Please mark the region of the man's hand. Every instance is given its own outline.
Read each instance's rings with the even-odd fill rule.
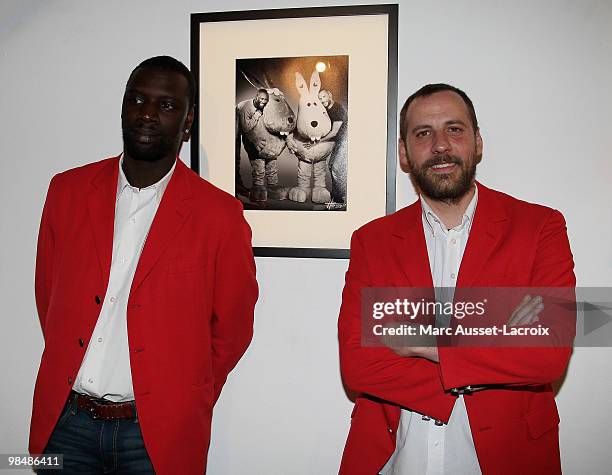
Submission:
[[[510,316],[507,324],[510,326],[519,326],[530,325],[540,320],[538,316],[544,308],[541,296],[537,296],[531,297],[530,295],[526,295]]]
[[[335,141],[340,129],[343,125],[343,121],[334,121],[332,124],[332,128],[329,133],[322,137],[320,141],[323,142],[333,142]]]
[[[286,141],[287,147],[291,153],[295,154],[297,151],[297,145],[294,138],[293,133],[290,133],[287,137]]]
[[[402,337],[385,335],[381,337],[382,343],[398,355],[402,357],[421,357],[435,362],[439,362],[438,353],[438,349],[436,345],[436,338],[432,336],[421,335],[420,337],[410,337],[410,342],[415,346],[406,346],[401,343],[407,343],[406,339]]]
[[[517,326],[530,325],[540,320],[538,316],[544,308],[541,296],[534,296],[526,295],[521,302],[512,313],[508,321],[508,326]],[[434,346],[410,347],[409,346],[395,347],[388,345],[398,355],[404,357],[421,357],[435,362],[439,362],[438,349]],[[483,387],[479,387],[481,390]]]
[[[405,357],[419,357],[427,359],[434,362],[439,362],[438,351],[438,347],[399,347],[397,348],[391,348],[394,352],[400,356]]]

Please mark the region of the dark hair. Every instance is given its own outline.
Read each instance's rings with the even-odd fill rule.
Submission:
[[[436,84],[427,84],[408,97],[401,110],[400,115],[400,137],[402,140],[406,140],[407,117],[407,111],[409,106],[416,98],[429,96],[435,93],[443,91],[450,91],[456,93],[462,98],[468,109],[474,132],[478,131],[478,123],[474,107],[472,102],[465,92],[453,86],[442,83],[438,83]]]
[[[266,89],[264,88],[261,88],[257,89],[257,94],[262,93],[266,94],[266,96],[270,96],[269,95]]]
[[[145,60],[138,65],[131,73],[128,80],[128,84],[137,70],[144,68],[156,68],[169,71],[172,71],[182,75],[188,81],[189,95],[189,107],[191,107],[195,104],[196,88],[196,82],[194,77],[190,70],[181,62],[170,56],[156,56]]]

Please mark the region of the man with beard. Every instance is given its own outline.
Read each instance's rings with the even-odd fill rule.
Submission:
[[[61,173],[52,179],[43,212],[38,243],[35,290],[37,307],[45,345],[35,389],[30,436],[30,453],[63,454],[64,473],[121,473],[200,474],[205,472],[212,410],[227,377],[252,339],[253,310],[258,293],[248,225],[239,202],[194,174],[177,157],[183,142],[188,142],[194,117],[195,81],[189,70],[180,62],[164,55],[146,60],[133,70],[126,85],[121,113],[124,147],[122,155]]]
[[[332,198],[336,203],[340,203],[346,205],[347,201],[346,191],[347,179],[347,140],[348,116],[344,107],[339,103],[334,100],[331,91],[325,89],[320,91],[318,96],[322,104],[326,108],[329,117],[332,122],[332,129],[328,134],[321,138],[321,142],[333,141],[334,145],[328,160],[328,167],[330,171],[332,182]]]
[[[558,211],[512,198],[474,181],[477,164],[481,161],[483,145],[473,105],[465,92],[445,84],[430,84],[410,96],[401,110],[399,150],[401,169],[409,174],[420,199],[406,208],[368,224],[354,233],[339,322],[340,364],[345,385],[357,395],[340,472],[347,475],[476,474],[559,474],[558,416],[551,384],[564,373],[572,349],[566,346],[550,348],[503,348],[391,345],[375,347],[362,346],[361,291],[368,288],[434,288],[436,300],[452,299],[455,287],[526,287],[574,289],[575,283],[572,258],[563,217]],[[532,325],[546,314],[539,296],[526,296],[506,320],[509,326]],[[436,315],[435,326],[448,328],[451,323]]]
[[[263,110],[269,101],[269,95],[266,89],[258,89],[258,90],[252,101],[252,107],[244,107],[241,111],[244,117],[245,126],[243,132],[248,132],[254,128],[263,114]]]

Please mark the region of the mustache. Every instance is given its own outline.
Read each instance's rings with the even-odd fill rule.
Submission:
[[[160,135],[159,128],[154,126],[137,124],[132,126],[123,127],[123,132],[132,135],[137,135],[141,134],[146,135]]]
[[[429,168],[433,166],[442,164],[451,163],[461,165],[463,164],[463,160],[456,156],[446,154],[430,158],[423,163],[422,168]]]

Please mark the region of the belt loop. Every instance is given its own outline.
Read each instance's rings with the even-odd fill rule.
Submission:
[[[135,402],[135,400],[134,399],[131,403],[133,407],[134,411],[134,423],[138,424],[138,414]]]
[[[78,393],[74,391],[71,391],[69,399],[68,398],[70,409],[69,407],[70,412],[74,415],[76,415],[78,408],[77,403]]]

